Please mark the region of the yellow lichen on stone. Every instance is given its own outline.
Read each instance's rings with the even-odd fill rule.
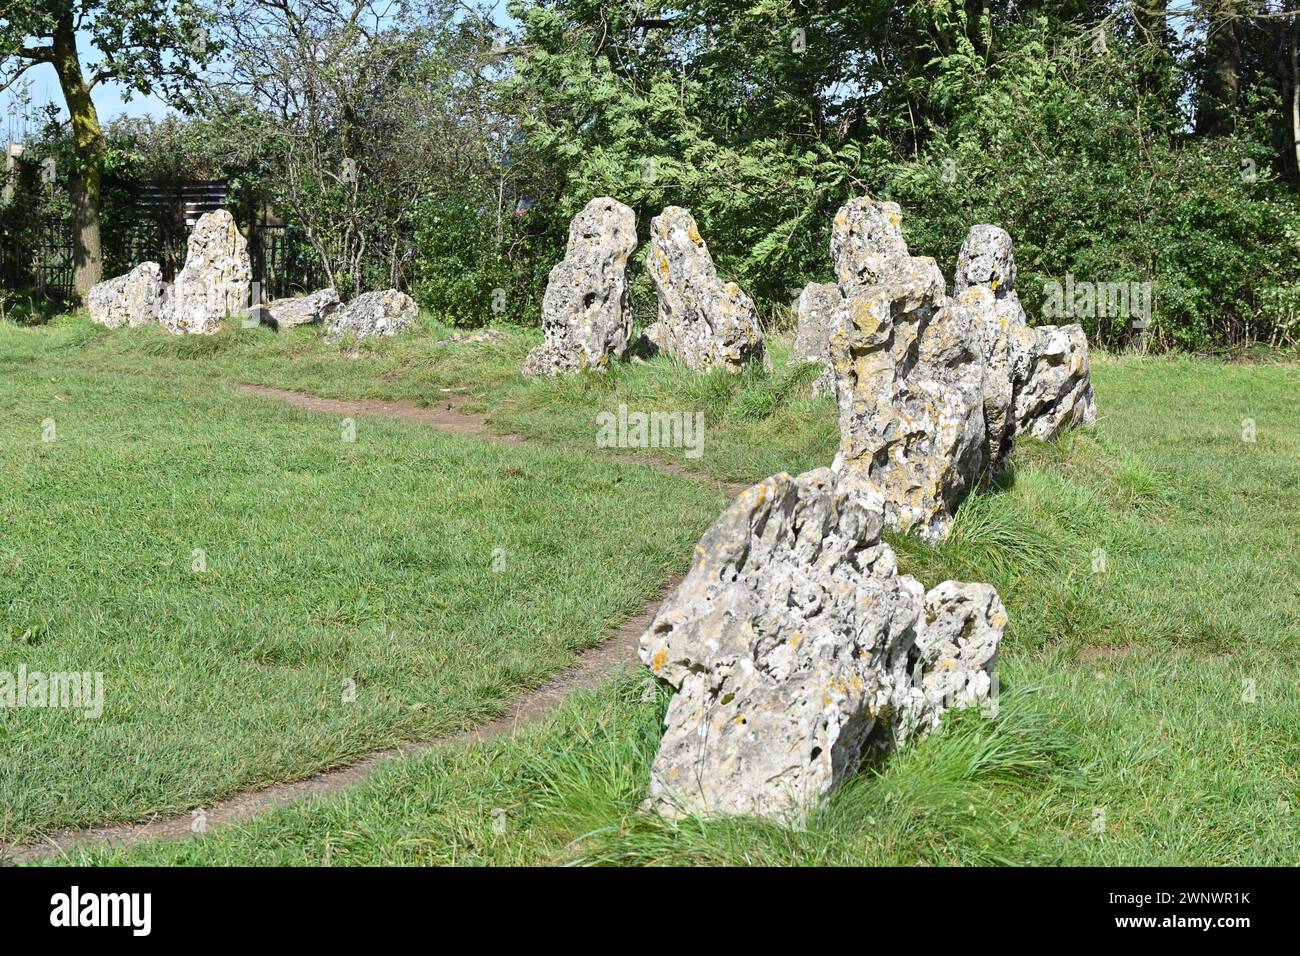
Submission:
[[[656,673],[662,670],[666,664],[667,658],[666,649],[661,647],[654,655],[652,659],[652,668]]]

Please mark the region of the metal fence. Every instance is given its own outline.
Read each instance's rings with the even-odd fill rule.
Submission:
[[[230,193],[227,181],[219,180],[163,184],[105,183],[104,200],[112,226],[103,230],[102,247],[105,279],[126,273],[144,261],[159,262],[164,280],[171,282],[184,264],[189,233],[200,216],[225,206]],[[47,299],[70,300],[74,295],[74,237],[70,221],[38,222],[33,243],[30,230],[24,237],[0,235],[0,284],[13,288],[29,288]],[[262,301],[310,291],[322,286],[322,274],[311,246],[295,228],[262,215],[249,229],[249,250],[254,280]]]

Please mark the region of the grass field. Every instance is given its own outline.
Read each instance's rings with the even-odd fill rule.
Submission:
[[[107,706],[101,719],[85,719],[65,709],[0,709],[0,840],[19,840],[49,828],[183,810],[230,790],[299,776],[383,745],[462,729],[495,714],[512,694],[544,679],[653,594],[672,570],[683,570],[696,535],[726,499],[705,484],[666,477],[646,468],[548,448],[508,447],[371,418],[357,419],[355,441],[345,441],[342,419],[301,412],[273,401],[238,395],[230,385],[193,372],[201,363],[159,358],[130,362],[76,328],[0,331],[0,603],[0,672],[102,672]],[[46,420],[52,420],[54,441],[43,441]]]
[[[809,369],[786,369],[778,347],[775,376],[693,376],[664,361],[620,367],[606,378],[522,383],[516,372],[535,332],[485,344],[449,343],[434,322],[412,337],[352,349],[321,346],[313,329],[282,336],[256,329],[176,340],[157,330],[98,331],[77,319],[40,329],[0,328],[0,391],[12,412],[0,425],[4,536],[0,544],[0,668],[70,666],[122,676],[99,722],[34,711],[0,712],[1,839],[60,825],[186,808],[233,788],[297,775],[385,741],[463,726],[493,711],[510,691],[553,671],[688,560],[692,545],[723,504],[710,485],[606,460],[594,448],[594,414],[616,408],[704,411],[707,441],[698,461],[675,450],[642,450],[714,477],[745,481],[827,463],[837,442],[832,403],[803,397]],[[903,567],[931,585],[947,577],[994,582],[1012,616],[1000,659],[1003,693],[995,719],[964,713],[928,741],[849,783],[802,834],[751,821],[667,823],[638,811],[667,698],[636,671],[578,699],[515,742],[444,751],[392,765],[344,796],[282,810],[185,844],[85,855],[90,862],[285,863],[591,862],[1300,864],[1300,366],[1133,357],[1094,357],[1100,423],[1055,443],[1022,442],[1006,480],[963,505],[952,538],[935,548],[895,536]],[[339,423],[236,394],[236,382],[256,382],[331,396],[435,400],[443,387],[468,387],[495,425],[536,443],[502,448],[402,424],[361,421],[355,445],[339,442]],[[505,582],[489,572],[493,547],[524,555]],[[337,681],[354,674],[373,696],[341,708]],[[191,548],[207,548],[209,572],[189,572]],[[58,423],[57,442],[39,441],[47,416]]]

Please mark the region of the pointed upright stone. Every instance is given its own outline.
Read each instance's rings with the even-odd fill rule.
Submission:
[[[845,486],[882,496],[888,525],[932,539],[945,537],[959,501],[984,479],[987,460],[981,339],[969,316],[947,298],[944,278],[932,258],[911,256],[901,234],[901,219],[897,205],[864,197],[847,204],[836,217],[831,248],[843,298],[829,343],[839,411],[841,445],[832,467],[843,476]]]
[[[632,322],[626,265],[637,244],[635,214],[631,208],[607,196],[592,200],[571,222],[564,260],[551,269],[543,302],[543,344],[532,350],[524,361],[524,376],[561,374],[585,369],[604,371],[611,362],[621,357],[630,341]]]
[[[690,212],[671,205],[651,221],[651,240],[646,266],[658,296],[658,317],[645,336],[658,349],[681,360],[690,370],[705,371],[717,368],[736,373],[752,362],[770,364],[753,300],[734,282],[723,282],[718,276],[711,256]]]
[[[249,307],[252,272],[246,240],[239,231],[233,217],[227,210],[221,209],[200,217],[189,237],[185,264],[164,300],[161,312],[161,323],[174,334],[211,334],[217,332],[226,316],[241,315]]]

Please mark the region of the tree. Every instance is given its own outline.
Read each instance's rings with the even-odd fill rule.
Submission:
[[[0,20],[0,92],[9,87],[31,68],[48,63],[57,75],[68,113],[75,146],[76,164],[69,177],[73,227],[76,295],[83,297],[103,277],[100,215],[106,142],[91,94],[98,84],[113,79],[131,93],[160,92],[181,103],[197,79],[197,73],[217,50],[206,40],[211,15],[187,0],[6,0],[6,16]],[[78,37],[87,41],[92,52],[85,63],[78,49]]]
[[[208,106],[242,118],[231,137],[257,137],[273,156],[266,198],[310,243],[328,282],[346,296],[374,288],[407,284],[417,231],[437,197],[486,203],[481,187],[491,177],[498,134],[488,105],[490,89],[483,72],[492,61],[480,15],[451,0],[240,0],[222,25],[229,55],[216,71]]]

